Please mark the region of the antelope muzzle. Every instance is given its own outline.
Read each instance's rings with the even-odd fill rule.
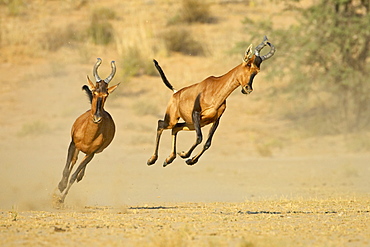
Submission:
[[[258,74],[256,73],[252,73],[250,77],[249,81],[246,86],[242,87],[241,93],[242,92],[244,94],[250,94],[253,90],[252,84],[255,76]]]
[[[96,107],[96,111],[93,115],[93,122],[97,124],[101,122],[103,117],[102,116],[102,100],[103,102],[102,98],[98,98]]]

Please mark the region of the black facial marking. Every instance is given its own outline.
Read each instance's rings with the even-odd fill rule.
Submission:
[[[255,61],[254,59],[254,63],[259,69],[260,67],[261,62],[262,64],[262,60],[260,56],[256,56]]]
[[[102,103],[102,98],[99,97],[97,101],[96,110],[96,111],[95,115],[100,117],[101,115],[101,111],[102,105],[103,101]]]
[[[258,73],[253,73],[250,77],[250,79],[248,83],[248,85],[250,88],[251,89],[252,89],[252,85],[254,78],[257,74]]]

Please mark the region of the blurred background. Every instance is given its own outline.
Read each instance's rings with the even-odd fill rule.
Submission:
[[[8,208],[18,204],[37,210],[40,201],[47,203],[49,195],[53,194],[63,169],[73,121],[89,107],[88,100],[80,88],[86,83],[86,75],[92,76],[92,68],[99,56],[103,61],[98,73],[105,78],[110,72],[109,61],[116,61],[117,73],[111,84],[121,82],[121,86],[108,98],[105,109],[114,117],[117,129],[115,140],[103,153],[96,156],[88,166],[85,179],[72,187],[70,195],[76,203],[109,204],[167,200],[244,200],[256,195],[292,195],[297,187],[305,188],[316,195],[323,187],[341,191],[369,193],[368,187],[370,139],[370,85],[369,81],[370,17],[370,0],[288,0],[284,1],[264,0],[142,0],[138,1],[114,0],[109,1],[81,0],[0,0],[0,71],[2,76],[0,116],[0,207]],[[278,50],[273,57],[261,65],[261,71],[254,81],[254,93],[245,97],[238,88],[228,99],[228,107],[216,132],[213,144],[196,166],[190,168],[179,158],[166,170],[161,167],[163,160],[169,155],[171,142],[169,130],[162,139],[159,160],[154,167],[146,168],[146,161],[153,152],[157,120],[162,118],[171,93],[163,84],[152,63],[153,58],[158,60],[172,84],[177,89],[198,82],[211,75],[220,76],[240,64],[246,49],[252,42],[256,47],[262,40],[265,34]],[[180,132],[178,150],[187,149],[194,142],[194,132]],[[276,167],[284,171],[283,175],[276,175]],[[199,182],[207,187],[199,191]],[[303,180],[296,184],[292,181],[299,178]],[[225,191],[223,195],[218,193],[222,187]],[[262,176],[252,178],[256,172]],[[281,185],[279,192],[276,183]]]

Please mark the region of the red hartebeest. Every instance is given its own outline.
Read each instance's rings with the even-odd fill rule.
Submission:
[[[104,105],[108,95],[114,91],[118,87],[119,83],[108,88],[108,84],[115,75],[116,69],[114,61],[111,62],[112,72],[106,79],[102,80],[99,76],[97,70],[102,61],[99,57],[93,69],[93,73],[96,82],[95,86],[87,76],[89,86],[85,85],[83,87],[89,98],[91,105],[91,109],[86,112],[76,119],[72,127],[71,134],[72,139],[69,146],[66,164],[63,172],[63,176],[58,186],[61,193],[63,193],[60,200],[62,204],[70,188],[75,181],[79,182],[83,178],[87,164],[91,161],[95,154],[103,151],[111,142],[115,134],[115,124],[110,114],[104,110]],[[71,172],[77,160],[79,151],[80,151],[86,154],[74,173],[69,180]]]
[[[162,79],[166,86],[174,92],[168,104],[164,119],[158,121],[156,144],[154,153],[147,162],[148,166],[154,164],[158,157],[158,153],[160,138],[164,129],[172,129],[172,151],[170,155],[164,162],[164,167],[173,162],[176,157],[176,143],[177,133],[182,130],[196,130],[196,141],[187,152],[182,152],[178,154],[183,158],[188,158],[196,147],[202,142],[202,136],[201,127],[212,123],[207,140],[201,151],[191,159],[186,160],[187,165],[192,165],[197,163],[202,154],[210,147],[213,136],[217,128],[221,117],[226,108],[226,99],[237,87],[242,86],[242,94],[249,94],[253,91],[252,84],[254,78],[260,70],[260,64],[265,60],[273,56],[275,52],[275,47],[269,42],[265,36],[263,42],[257,46],[253,53],[251,44],[247,49],[242,63],[234,68],[224,75],[219,77],[211,76],[198,83],[185,87],[178,91],[176,91],[167,79],[164,73],[156,60],[153,61],[160,74]],[[259,52],[268,44],[271,50],[266,55],[260,56]],[[177,123],[181,117],[185,121]]]

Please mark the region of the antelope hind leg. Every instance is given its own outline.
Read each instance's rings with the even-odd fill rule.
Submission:
[[[201,143],[203,138],[200,123],[200,117],[201,113],[198,111],[193,111],[192,117],[193,117],[194,128],[196,132],[196,140],[195,142],[190,148],[187,152],[181,151],[183,152],[179,153],[180,157],[184,158],[188,158],[197,146]]]
[[[211,145],[212,139],[215,132],[219,124],[219,122],[220,118],[218,118],[213,124],[211,128],[210,129],[208,137],[206,142],[201,151],[195,156],[191,159],[186,160],[186,163],[189,165],[193,165],[198,162],[199,159],[203,154]]]
[[[173,161],[176,157],[176,147],[177,135],[179,131],[187,129],[191,129],[190,128],[185,122],[181,123],[178,123],[173,127],[172,132],[172,151],[169,157],[164,161],[163,166],[164,167],[165,167],[173,162]]]
[[[77,182],[81,181],[84,176],[85,172],[86,166],[78,173],[77,178]]]

